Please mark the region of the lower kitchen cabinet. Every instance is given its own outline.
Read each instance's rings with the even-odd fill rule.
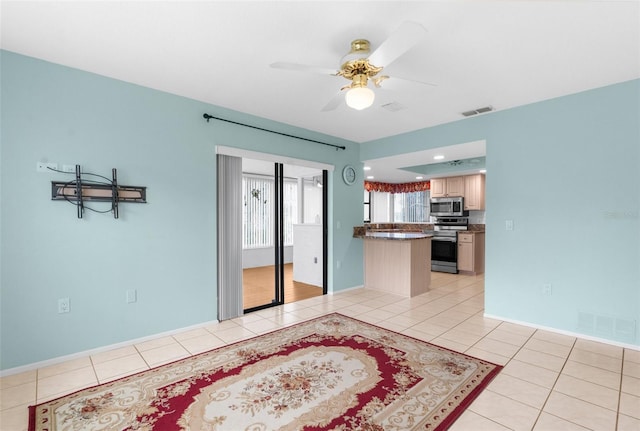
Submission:
[[[458,259],[457,264],[459,273],[475,275],[484,273],[484,256],[485,236],[485,232],[464,233],[458,232]]]

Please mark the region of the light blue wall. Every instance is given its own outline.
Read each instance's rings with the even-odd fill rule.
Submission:
[[[439,147],[483,139],[487,140],[485,305],[487,314],[509,319],[634,345],[640,345],[640,185],[640,81],[636,80],[573,95],[468,119],[368,143],[361,145],[361,159],[366,160],[399,153]],[[552,295],[543,295],[542,287],[549,282],[552,286]],[[505,231],[505,220],[514,220],[514,231]]]
[[[640,80],[451,123],[366,144],[362,146],[172,95],[1,51],[0,240],[1,370],[216,319],[215,145],[231,146],[333,164],[337,167],[330,179],[330,288],[335,291],[362,285],[362,241],[352,238],[352,226],[362,224],[362,189],[343,185],[340,172],[347,162],[361,168],[361,160],[478,140],[487,139],[487,240],[486,313],[510,319],[639,345],[640,297],[640,129]],[[44,161],[82,165],[86,171],[109,175],[111,167],[117,167],[121,184],[148,186],[148,205],[122,204],[121,219],[90,213],[78,221],[73,205],[50,201],[50,181],[65,176],[36,173],[35,162]],[[203,112],[349,147],[346,152],[225,123],[203,121]],[[603,326],[590,328],[578,323],[579,316],[635,323],[634,337],[602,333]],[[71,314],[57,314],[57,298],[71,297]],[[138,303],[125,304],[125,290],[138,289]],[[541,294],[544,282],[553,284],[552,296]],[[515,220],[515,231],[504,231],[505,219]]]
[[[353,239],[351,227],[360,224],[362,189],[344,185],[340,178],[344,163],[359,163],[359,145],[157,91],[0,50],[1,72],[0,272],[1,306],[1,370],[217,319],[216,268],[216,190],[215,145],[226,145],[336,165],[331,181],[330,288],[336,290],[362,285],[362,242]],[[83,221],[76,218],[76,208],[66,202],[50,201],[50,180],[72,179],[62,174],[36,173],[37,161],[82,165],[84,171],[110,176],[111,168],[117,168],[120,184],[148,186],[148,204],[122,204],[118,221],[109,214],[86,213]],[[301,136],[347,146],[345,151],[216,121],[208,123],[201,116],[205,113]],[[57,314],[57,298],[70,297],[71,313]],[[126,304],[125,291],[137,288],[138,302]],[[335,267],[336,259],[342,262],[340,270]]]

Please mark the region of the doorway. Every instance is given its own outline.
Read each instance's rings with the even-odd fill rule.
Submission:
[[[326,171],[244,157],[242,161],[242,223],[243,227],[242,242],[242,308],[245,313],[321,295],[326,293],[326,190],[323,186],[327,178]]]
[[[217,290],[218,321],[226,320],[241,316],[246,312],[282,304],[285,300],[285,247],[275,247],[284,231],[280,229],[269,236],[275,240],[274,248],[263,250],[263,255],[269,256],[264,264],[252,266],[272,266],[273,281],[267,285],[273,296],[258,306],[245,309],[243,305],[243,268],[245,261],[243,257],[243,190],[243,169],[250,173],[253,169],[243,168],[243,159],[257,161],[269,167],[267,171],[258,173],[275,181],[280,178],[295,178],[304,185],[298,188],[298,193],[302,193],[303,188],[313,187],[322,188],[321,223],[321,260],[312,260],[315,266],[321,265],[322,294],[327,294],[328,266],[328,207],[329,171],[333,171],[335,166],[301,159],[286,158],[286,165],[282,163],[282,156],[223,146],[216,146],[217,186]],[[311,215],[305,205],[298,205],[299,220],[305,226]],[[316,170],[311,177],[303,175],[300,171],[307,171],[311,169]],[[296,280],[296,269],[302,266],[294,264],[292,270],[293,280]],[[274,173],[276,163],[281,165],[280,173]],[[284,207],[273,218],[283,216]],[[309,247],[293,247],[293,249],[305,250]],[[253,194],[249,193],[252,198],[258,200]],[[268,211],[269,217],[275,212]],[[315,213],[312,220],[317,221]],[[304,195],[299,202],[304,202]],[[280,197],[279,202],[284,202]]]

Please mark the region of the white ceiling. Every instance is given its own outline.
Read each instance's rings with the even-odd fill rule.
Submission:
[[[640,2],[636,1],[471,1],[277,1],[206,1],[184,2],[152,1],[128,2],[100,1],[1,1],[1,45],[4,49],[349,140],[363,142],[462,119],[461,112],[489,105],[500,110],[640,77]],[[268,66],[275,61],[290,62],[337,69],[353,38],[367,38],[374,49],[405,21],[418,22],[428,30],[425,39],[385,69],[385,74],[438,84],[377,92],[374,107],[359,112],[342,105],[329,113],[320,110],[346,82],[345,78],[273,69]],[[380,106],[394,101],[406,108],[393,113]]]
[[[422,165],[444,163],[456,160],[471,159],[477,157],[481,157],[486,155],[486,142],[484,140],[448,146],[444,148],[439,148],[424,150],[416,152],[398,154],[393,156],[365,161],[363,166],[371,168],[364,173],[364,177],[371,176],[375,177],[369,181],[396,183],[414,182],[421,181],[416,178],[421,175],[424,180],[436,177],[448,176],[446,173],[435,175],[427,175],[417,172],[413,172],[406,168]],[[469,170],[465,167],[456,172],[456,175],[476,173],[480,172],[480,169],[473,170]],[[435,156],[444,156],[444,159],[438,160],[434,159]]]

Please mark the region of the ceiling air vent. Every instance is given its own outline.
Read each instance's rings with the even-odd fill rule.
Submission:
[[[473,110],[467,111],[462,113],[463,116],[467,117],[487,112],[490,112],[494,110],[491,106],[487,106],[485,107],[480,108]]]
[[[397,102],[392,102],[381,105],[381,107],[389,111],[394,112],[400,111],[406,109],[408,109],[404,106]]]

